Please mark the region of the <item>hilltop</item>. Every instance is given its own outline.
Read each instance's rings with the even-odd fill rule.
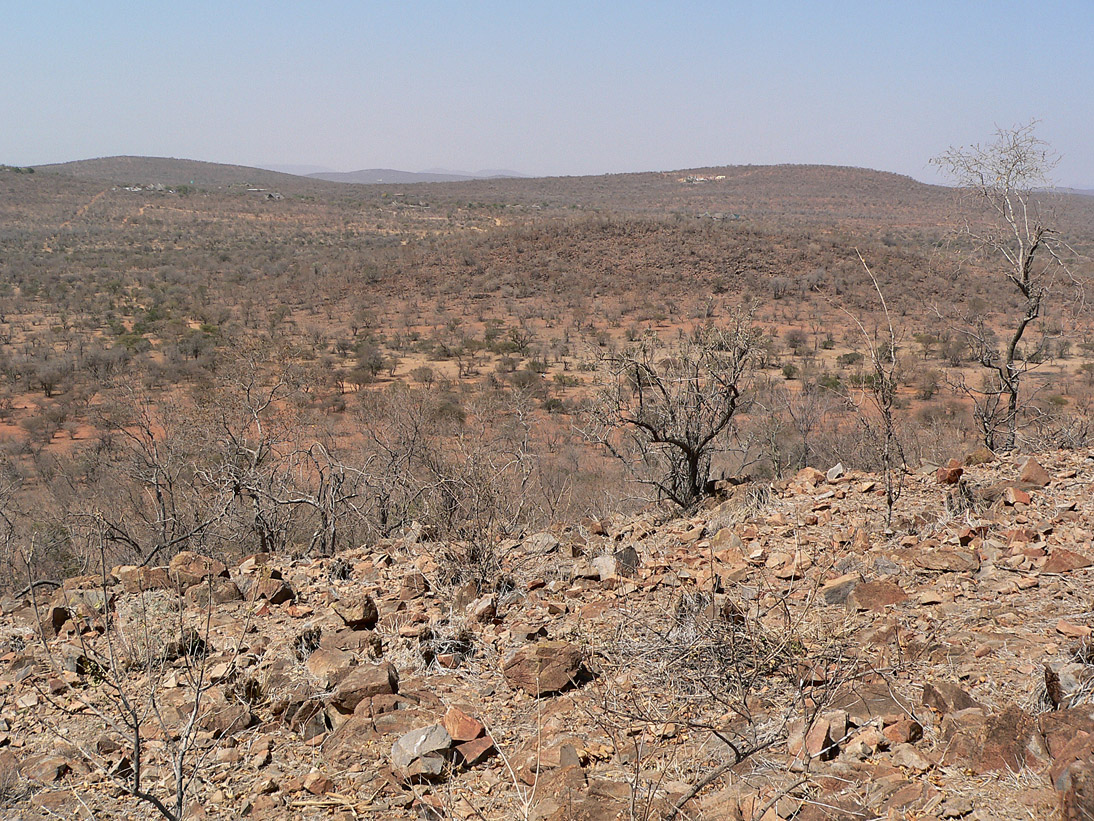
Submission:
[[[391,169],[365,169],[351,172],[341,172],[325,171],[309,173],[307,177],[345,183],[376,184],[433,182],[451,182],[500,177],[509,178],[516,177],[523,178],[523,175],[507,172],[486,171],[470,174],[443,170],[419,172],[410,172]]]
[[[419,527],[321,559],[255,554],[232,566],[184,552],[162,567],[126,566],[3,599],[1,780],[8,819],[154,817],[151,807],[123,794],[137,764],[132,733],[113,687],[120,686],[142,717],[142,789],[168,801],[176,784],[166,757],[186,745],[188,818],[579,819],[989,819],[1089,817],[1094,737],[1091,588],[1094,577],[1094,455],[1086,450],[995,460],[989,453],[906,476],[892,527],[887,529],[879,476],[808,468],[783,481],[737,485],[685,518],[656,507],[636,516],[574,522],[484,547],[435,540]]]
[[[40,173],[70,176],[78,179],[108,181],[122,185],[158,184],[168,186],[187,185],[208,188],[244,187],[248,186],[297,191],[325,189],[320,182],[311,182],[305,177],[250,167],[183,159],[133,156],[115,156],[36,166],[35,170]]]

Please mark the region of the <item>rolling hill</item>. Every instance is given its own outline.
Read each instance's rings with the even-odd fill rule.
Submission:
[[[116,156],[37,166],[35,170],[39,172],[72,176],[77,178],[109,181],[118,184],[134,184],[190,185],[217,188],[245,186],[297,191],[322,187],[322,181],[294,175],[250,167],[173,158],[126,156]]]

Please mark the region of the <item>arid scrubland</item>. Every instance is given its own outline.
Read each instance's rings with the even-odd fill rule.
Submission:
[[[0,170],[0,554],[5,632],[0,663],[0,797],[14,817],[120,817],[125,811],[175,817],[698,818],[987,817],[1009,788],[1032,796],[1000,807],[1031,814],[1087,797],[1069,785],[1060,710],[1088,710],[1085,579],[1089,541],[1094,329],[1081,289],[1094,271],[1094,198],[1034,192],[1065,244],[1052,251],[1066,275],[1050,282],[1014,346],[1014,321],[1034,310],[972,233],[954,233],[968,207],[947,190],[876,171],[800,166],[705,169],[679,173],[360,187],[206,164],[126,158],[65,167]],[[96,786],[75,805],[65,795],[82,779]],[[1093,733],[1090,716],[1069,713],[1071,726]],[[1069,602],[1054,616],[1047,591]],[[1048,647],[1038,625],[1063,636]]]

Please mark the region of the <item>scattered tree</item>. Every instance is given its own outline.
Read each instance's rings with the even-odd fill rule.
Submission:
[[[622,352],[603,355],[600,375],[602,388],[592,403],[588,435],[637,472],[639,480],[655,487],[660,495],[688,510],[703,496],[711,473],[711,456],[724,448],[724,435],[741,406],[742,389],[752,367],[760,336],[752,326],[751,313],[737,313],[730,328],[703,327],[671,348],[652,336]]]
[[[1058,231],[1056,218],[1049,206],[1049,176],[1058,160],[1048,145],[1035,135],[1035,122],[998,131],[992,144],[952,148],[931,161],[952,177],[968,202],[968,212],[959,230],[979,260],[998,268],[998,274],[1019,297],[1018,307],[997,339],[982,314],[961,329],[980,365],[989,371],[989,378],[977,389],[964,388],[977,401],[977,417],[986,446],[994,448],[1001,434],[1003,448],[1014,448],[1022,406],[1021,391],[1023,377],[1039,357],[1022,357],[1019,346],[1031,325],[1042,317],[1047,300],[1062,282],[1080,288],[1064,257],[1070,250]]]

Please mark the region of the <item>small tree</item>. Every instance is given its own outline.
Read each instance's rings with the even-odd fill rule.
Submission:
[[[987,446],[994,449],[998,432],[1004,433],[1003,447],[1014,448],[1019,421],[1021,381],[1039,357],[1021,357],[1019,346],[1029,327],[1042,315],[1046,301],[1061,279],[1076,283],[1062,255],[1070,249],[1060,237],[1051,211],[1047,208],[1049,175],[1058,161],[1048,145],[1035,136],[1035,122],[999,131],[990,145],[952,148],[931,161],[950,175],[969,201],[969,211],[958,231],[971,243],[973,253],[998,266],[999,274],[1019,296],[1019,306],[997,341],[982,316],[962,329],[978,362],[991,373],[981,389],[964,388],[977,402],[977,417]]]
[[[633,469],[640,480],[657,488],[660,495],[687,509],[702,497],[711,473],[711,456],[723,448],[723,437],[740,407],[743,384],[751,369],[760,337],[751,326],[751,314],[737,314],[730,328],[703,327],[671,348],[650,336],[623,352],[602,356],[600,372],[601,390],[592,403],[588,435]]]
[[[870,417],[853,397],[849,397],[867,438],[876,444],[881,465],[886,499],[886,526],[891,526],[894,506],[902,492],[906,458],[898,432],[894,411],[898,387],[897,334],[883,293],[864,257],[859,253],[859,258],[875,292],[878,296],[886,328],[869,333],[861,321],[848,311],[843,310],[859,329],[870,352],[871,375],[862,382],[862,392],[876,412],[876,421]]]

